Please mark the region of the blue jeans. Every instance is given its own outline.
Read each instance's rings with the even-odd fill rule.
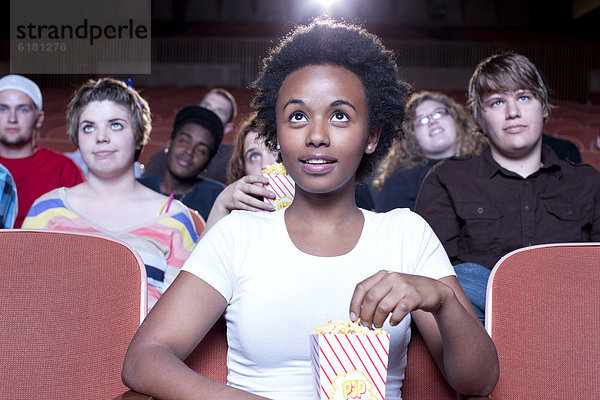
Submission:
[[[469,300],[472,304],[481,322],[484,323],[485,315],[485,303],[487,283],[491,270],[479,264],[473,263],[461,263],[454,266],[457,278]]]

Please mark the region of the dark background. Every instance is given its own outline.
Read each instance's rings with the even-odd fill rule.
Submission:
[[[255,77],[260,59],[276,39],[290,30],[294,24],[303,23],[324,12],[334,17],[364,24],[368,29],[382,37],[385,45],[395,50],[403,77],[418,89],[457,91],[465,87],[468,76],[480,59],[498,50],[515,50],[530,57],[547,76],[556,98],[582,103],[600,103],[600,0],[337,0],[327,9],[317,0],[152,0],[152,75],[136,75],[133,70],[128,76],[141,86],[164,85],[188,86],[193,85],[237,87],[246,87]],[[75,86],[91,75],[36,75],[36,81],[44,88]],[[4,3],[0,57],[0,73],[8,73],[10,15],[8,1]]]
[[[152,139],[145,147],[139,160],[144,163],[157,151],[162,151],[171,134],[174,115],[182,106],[198,103],[209,87],[224,87],[234,94],[240,111],[235,121],[238,126],[249,113],[252,93],[247,87],[255,78],[262,58],[278,39],[298,23],[304,23],[324,13],[336,18],[361,24],[381,37],[385,46],[394,50],[402,79],[408,82],[417,90],[427,89],[445,92],[464,105],[468,80],[479,61],[497,51],[512,50],[528,56],[544,74],[551,88],[552,102],[556,106],[544,132],[572,141],[580,149],[584,162],[600,167],[600,153],[596,146],[596,137],[600,128],[600,0],[332,0],[329,9],[316,0],[152,0],[151,75],[136,74],[134,70],[114,77],[125,80],[131,79],[134,85],[149,102],[152,112]],[[103,76],[91,73],[72,75],[27,75],[39,84],[43,92],[45,120],[37,143],[58,151],[71,151],[75,148],[66,135],[65,110],[75,88],[88,79]],[[3,7],[0,40],[0,76],[9,73],[10,1],[5,1]],[[224,143],[231,144],[233,133],[224,137]],[[219,155],[223,166],[228,154]]]

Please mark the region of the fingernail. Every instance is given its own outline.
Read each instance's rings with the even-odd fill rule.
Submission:
[[[350,312],[350,320],[352,321],[356,321],[356,316],[354,312]]]

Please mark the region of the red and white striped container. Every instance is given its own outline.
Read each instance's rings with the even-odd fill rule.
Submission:
[[[268,178],[269,182],[265,188],[272,191],[276,194],[276,199],[265,198],[265,201],[275,206],[277,210],[283,209],[291,204],[293,200],[295,192],[295,182],[288,174],[262,174]]]
[[[313,370],[315,378],[317,399],[324,400],[384,400],[387,374],[389,343],[389,333],[360,333],[338,334],[321,334],[311,334],[311,354]]]

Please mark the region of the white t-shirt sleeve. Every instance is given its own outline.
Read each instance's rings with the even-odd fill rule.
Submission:
[[[403,272],[436,279],[456,275],[442,244],[432,229],[422,217],[411,211],[404,209],[397,209],[387,213],[390,217],[385,222],[390,225],[385,229],[393,235],[392,244],[395,240],[396,245],[389,245],[390,251],[395,252],[395,257],[402,260]]]
[[[232,213],[222,219],[216,224],[201,238],[181,269],[189,272],[202,279],[210,285],[216,290],[229,302],[232,296],[234,284],[233,261],[235,254],[235,244],[239,239],[236,234],[235,226],[240,226],[236,213]]]

